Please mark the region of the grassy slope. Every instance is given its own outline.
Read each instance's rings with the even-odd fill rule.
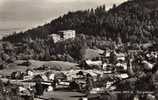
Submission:
[[[61,70],[67,70],[68,69],[77,67],[78,64],[74,63],[67,62],[61,61],[42,61],[30,60],[31,64],[31,65],[27,67],[28,66],[24,66],[18,65],[18,63],[22,63],[24,61],[17,61],[13,64],[10,64],[8,68],[1,70],[0,69],[0,74],[3,75],[9,75],[13,72],[16,71],[20,71],[24,72],[27,70],[25,69],[31,68],[31,69],[40,67],[41,66],[44,64],[48,64],[52,66],[52,67],[55,66],[59,66],[63,69]]]

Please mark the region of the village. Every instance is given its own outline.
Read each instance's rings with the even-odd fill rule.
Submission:
[[[7,96],[13,96],[14,100],[75,100],[129,100],[129,98],[134,98],[131,100],[156,100],[157,96],[156,87],[157,89],[157,68],[158,52],[151,48],[155,45],[151,43],[147,43],[140,46],[138,45],[133,49],[122,50],[121,48],[125,48],[123,44],[116,45],[115,49],[107,48],[105,52],[105,50],[97,49],[93,49],[87,48],[84,53],[83,59],[80,63],[76,63],[61,61],[48,61],[26,60],[18,60],[14,62],[15,68],[7,70],[7,69],[0,70],[1,78],[1,92],[2,96],[0,96],[2,99],[0,100],[6,100]],[[54,34],[51,35],[55,42],[62,41],[75,38],[75,30],[69,30],[67,31],[59,31],[60,35]],[[62,95],[62,90],[65,95],[72,95],[65,97],[60,96],[60,91]],[[78,96],[73,97],[75,93]],[[13,100],[12,98],[8,100]]]
[[[0,100],[158,100],[158,22],[158,0],[97,0],[54,0],[42,0],[38,1],[28,0],[14,0],[10,1],[6,0],[0,0],[0,16],[0,26],[1,24],[0,33]]]

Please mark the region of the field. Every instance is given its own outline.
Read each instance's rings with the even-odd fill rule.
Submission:
[[[57,68],[62,69],[60,70],[65,70],[76,69],[78,64],[74,63],[72,63],[61,61],[41,61],[29,60],[30,63],[32,63],[28,66],[22,65],[20,64],[26,61],[23,60],[19,60],[14,63],[7,65],[8,67],[2,70],[0,70],[0,75],[2,75],[6,76],[11,74],[12,72],[17,71],[25,72],[27,69],[32,69],[41,67],[43,65],[50,67],[50,69]]]
[[[73,92],[67,91],[61,90],[63,91],[59,91],[47,92],[43,94],[45,95],[41,96],[41,98],[46,99],[52,98],[62,100],[79,100],[80,97],[84,96],[84,94],[77,92]]]
[[[38,68],[45,64],[49,66],[50,67],[59,67],[62,69],[60,70],[65,70],[77,67],[77,64],[73,63],[66,62],[60,61],[40,61],[30,60],[31,65],[29,66],[19,65],[24,62],[26,61],[19,60],[21,61],[16,61],[15,63],[8,65],[8,67],[6,69],[0,70],[0,75],[5,76],[10,76],[12,72],[19,71],[24,72],[28,69],[31,69]],[[55,99],[60,100],[78,100],[81,96],[85,95],[78,92],[76,92],[68,91],[64,89],[65,90],[60,90],[48,92],[44,92],[44,95],[39,98],[35,98],[35,100],[45,100],[53,98],[51,99],[53,100]],[[23,85],[27,87],[27,85],[31,86],[35,85],[35,83],[29,82],[30,83],[22,82],[24,80],[10,80],[11,83],[19,85]],[[2,78],[3,82],[7,82],[9,80],[6,78]],[[34,72],[37,73],[45,72],[45,70],[39,71],[40,70]]]

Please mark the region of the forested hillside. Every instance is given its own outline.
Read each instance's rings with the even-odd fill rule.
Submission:
[[[83,11],[70,12],[58,18],[53,20],[49,23],[27,31],[25,32],[17,33],[10,36],[4,38],[3,41],[7,41],[11,42],[14,47],[19,49],[16,50],[17,59],[29,59],[52,60],[66,60],[77,61],[81,59],[80,50],[84,47],[96,48],[105,49],[108,43],[111,44],[114,40],[116,43],[119,41],[126,43],[127,42],[135,43],[158,42],[158,0],[130,0],[118,6],[114,5],[110,10],[106,11],[106,5],[99,6],[95,9],[90,9]],[[61,30],[66,30],[71,29],[76,30],[78,36],[73,40],[68,40],[64,42],[54,43],[52,39],[48,38],[50,34],[55,33]],[[21,43],[22,45],[17,47],[17,43]]]
[[[73,29],[77,31],[77,33],[82,33],[90,35],[98,35],[100,34],[102,30],[100,30],[102,26],[103,22],[106,18],[107,12],[105,10],[105,6],[101,6],[95,9],[96,10],[92,9],[83,11],[72,12],[68,12],[67,14],[60,17],[47,24],[43,25],[45,26],[40,26],[34,29],[29,30],[23,33],[15,34],[6,38],[4,38],[4,40],[8,40],[14,42],[19,42],[27,40],[29,38],[34,39],[32,40],[41,39],[47,39],[49,34],[55,33],[56,32],[60,30]],[[97,33],[99,34],[96,34]]]
[[[116,41],[116,37],[121,37],[124,42],[129,41],[145,42],[151,40],[157,40],[158,22],[158,9],[157,0],[131,0],[122,4],[117,7],[114,4],[113,8],[108,11],[106,11],[106,7],[105,5],[98,7],[95,9],[91,9],[83,11],[71,12],[68,13],[58,18],[43,26],[40,26],[34,29],[31,29],[23,33],[16,34],[3,39],[3,40],[7,40],[13,42],[18,42],[25,41],[31,38],[32,39],[34,40],[39,39],[47,39],[47,36],[50,34],[60,30],[71,29],[75,29],[79,35],[81,33],[88,35],[101,36],[106,36],[108,40],[110,38]]]

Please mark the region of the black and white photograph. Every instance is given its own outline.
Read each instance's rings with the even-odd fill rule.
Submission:
[[[0,100],[158,100],[158,0],[0,0]]]

